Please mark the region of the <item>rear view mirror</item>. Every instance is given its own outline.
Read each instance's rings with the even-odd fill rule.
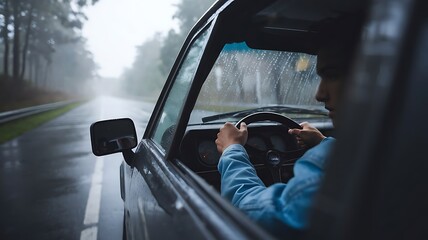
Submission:
[[[90,126],[90,131],[92,148],[92,152],[97,156],[101,156],[110,154],[120,152],[128,151],[137,146],[137,138],[134,124],[132,120],[128,118],[124,118],[118,119],[99,121],[94,123]]]

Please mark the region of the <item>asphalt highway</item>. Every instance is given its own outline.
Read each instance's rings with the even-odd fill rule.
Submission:
[[[89,131],[90,124],[96,121],[115,118],[127,117],[132,119],[136,126],[138,139],[142,137],[144,130],[153,108],[153,104],[111,97],[99,97],[80,106],[51,121],[45,123],[39,127],[28,132],[15,139],[0,145],[0,208],[1,232],[0,239],[118,239],[122,239],[123,203],[120,197],[119,174],[119,167],[122,161],[122,154],[115,154],[103,157],[97,157],[92,154],[91,149]]]

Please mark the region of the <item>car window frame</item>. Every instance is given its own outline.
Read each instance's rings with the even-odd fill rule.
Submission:
[[[178,148],[176,145],[176,139],[185,134],[184,133],[180,134],[177,131],[184,120],[183,119],[183,112],[185,112],[189,105],[189,100],[192,99],[189,95],[193,95],[192,90],[195,90],[195,79],[200,79],[201,69],[207,62],[206,60],[209,56],[207,49],[212,49],[211,45],[216,45],[212,43],[212,38],[215,27],[216,21],[220,12],[233,2],[233,0],[228,0],[224,1],[217,1],[201,18],[190,31],[179,53],[169,74],[166,82],[161,92],[142,138],[144,141],[157,149],[165,159],[171,159],[169,156],[174,154],[171,152],[176,152]],[[188,91],[178,115],[177,126],[173,134],[170,150],[164,151],[163,147],[151,138],[155,133],[157,125],[162,115],[165,104],[166,103],[170,92],[175,82],[181,67],[193,43],[199,36],[202,32],[211,26],[208,38],[203,51],[201,59],[197,67],[193,78],[191,81],[189,91]]]
[[[234,18],[233,12],[241,6],[242,2],[235,0],[228,0],[224,1],[218,0],[208,12],[213,12],[208,18],[212,21],[213,27],[197,70],[188,95],[185,99],[184,108],[182,109],[169,152],[165,155],[167,160],[172,161],[179,155],[179,150],[181,141],[186,131],[188,122],[189,122],[192,110],[193,110],[200,92],[201,88],[220,54],[225,44],[233,42],[240,41],[236,36],[229,36],[234,34],[235,29],[225,22],[229,21]],[[257,12],[265,6],[270,5],[277,0],[267,0],[269,1],[254,2],[249,9],[249,12]]]
[[[157,120],[149,137],[164,153],[170,149],[172,144],[167,144],[168,146],[162,143],[163,136],[159,140],[159,134],[164,135],[168,130],[170,128],[177,124],[180,120],[180,115],[185,105],[185,100],[190,92],[191,86],[200,65],[201,64],[189,56],[193,50],[196,50],[196,57],[201,59],[204,54],[208,40],[212,30],[212,26],[209,22],[206,26],[199,31],[192,39],[191,43],[187,46],[187,50],[183,57],[179,68],[177,69],[176,74],[166,97],[162,108],[161,109],[159,118]],[[172,106],[173,109],[179,107],[176,118],[172,119],[171,125],[168,126],[168,123],[162,123],[165,113],[171,112],[166,109],[171,107],[172,102],[176,102],[175,100],[177,93],[181,94],[185,94],[182,98],[179,106]],[[183,71],[187,71],[192,70],[189,74],[193,75],[190,79],[183,79]],[[199,43],[202,44],[201,49],[194,48],[199,40],[203,40]],[[174,137],[175,131],[173,127],[170,139]],[[184,92],[177,92],[181,87]],[[166,128],[163,132],[161,128]]]
[[[185,133],[190,116],[195,104],[201,88],[225,44],[237,39],[230,39],[229,34],[233,34],[232,29],[225,29],[226,24],[222,21],[227,20],[231,18],[230,9],[240,6],[240,1],[232,0],[217,0],[212,6],[193,27],[187,37],[172,68],[152,114],[150,118],[145,132],[143,138],[158,150],[166,160],[172,161],[175,157],[179,155],[179,147],[181,140]],[[187,53],[197,34],[209,24],[213,25],[200,61],[188,92],[179,114],[177,125],[172,139],[170,149],[166,152],[156,143],[150,138],[155,130],[158,121],[162,114],[164,105],[168,97],[170,91],[174,83],[182,63]],[[270,1],[254,3],[250,10],[256,11],[263,6],[267,6],[276,0],[270,0]]]

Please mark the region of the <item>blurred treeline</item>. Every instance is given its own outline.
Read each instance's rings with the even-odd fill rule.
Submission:
[[[171,29],[164,37],[160,34],[155,34],[151,39],[146,41],[137,47],[137,55],[131,68],[125,70],[121,77],[122,86],[124,91],[128,94],[140,97],[149,98],[157,98],[182,45],[192,27],[203,14],[216,0],[181,0],[176,6],[177,9],[173,18],[179,21],[179,29]]]
[[[81,28],[87,19],[83,12],[84,8],[97,2],[97,0],[0,0],[0,52],[1,86],[3,90],[1,94],[2,100],[13,98],[18,98],[23,91],[28,95],[30,91],[24,89],[41,90],[57,90],[71,93],[84,90],[88,80],[94,77],[97,67],[90,52],[86,48],[85,39],[81,37]]]

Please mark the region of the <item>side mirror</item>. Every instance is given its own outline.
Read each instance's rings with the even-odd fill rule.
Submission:
[[[119,152],[122,152],[125,157],[125,153],[128,155],[133,153],[131,149],[137,146],[137,138],[134,124],[132,120],[128,118],[117,119],[100,121],[91,124],[90,129],[92,152],[97,156],[101,156]]]

